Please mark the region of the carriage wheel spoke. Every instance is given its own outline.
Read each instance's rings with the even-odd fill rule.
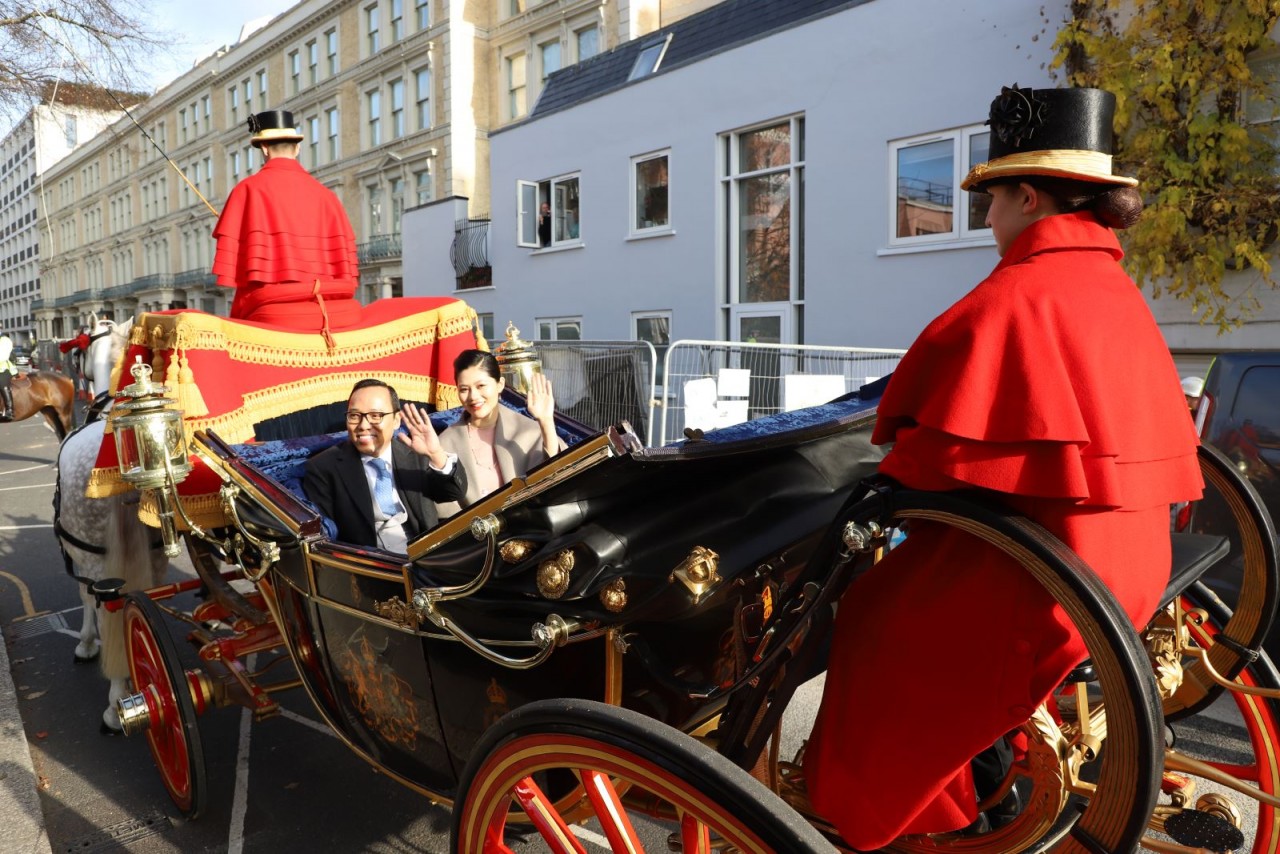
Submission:
[[[709,828],[696,817],[689,814],[681,814],[681,834],[682,850],[688,854],[712,854],[710,834]]]
[[[643,854],[644,849],[633,827],[610,778],[606,775],[596,771],[582,769],[581,779],[596,816],[601,824],[612,851],[616,854]]]
[[[534,825],[553,854],[586,854],[586,851],[570,831],[560,815],[555,811],[550,801],[531,777],[525,777],[512,788],[512,795]]]

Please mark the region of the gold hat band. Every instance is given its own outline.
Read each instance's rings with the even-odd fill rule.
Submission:
[[[1059,149],[1055,150],[1038,150],[1016,153],[975,165],[962,182],[961,188],[966,191],[978,184],[1000,177],[1023,175],[1039,175],[1069,178],[1086,181],[1124,186],[1137,186],[1137,179],[1112,174],[1112,155],[1086,150]]]
[[[280,141],[301,141],[304,137],[292,128],[270,128],[261,130],[251,137],[251,144],[256,145],[262,143],[266,143]]]

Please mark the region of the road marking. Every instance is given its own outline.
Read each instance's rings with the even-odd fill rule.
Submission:
[[[13,474],[49,468],[55,464],[51,462],[44,464],[38,465],[2,472],[0,472],[0,476],[6,477]]]
[[[571,825],[569,828],[573,834],[583,840],[599,846],[607,850],[611,850],[611,846],[609,840],[604,836],[579,825]]]
[[[249,707],[243,707],[241,716],[233,801],[227,850],[228,854],[242,854],[244,845],[244,826],[247,809],[247,789],[249,769],[249,757],[250,737],[253,715]],[[245,660],[245,667],[250,673],[255,669],[256,652]]]
[[[22,486],[0,488],[0,491],[10,491],[24,489],[41,488],[41,489],[53,487],[56,484],[50,483],[48,484],[38,484]]]
[[[317,731],[335,738],[338,737],[331,727],[283,708],[281,708],[278,713],[283,717],[309,727]]]
[[[54,527],[52,523],[46,524],[21,525],[11,526],[0,526],[0,531],[19,530],[31,529],[50,528]]]
[[[36,610],[33,604],[29,589],[25,583],[17,577],[7,572],[0,571],[0,576],[11,581],[19,590],[24,610],[24,616],[30,617],[35,615]]]

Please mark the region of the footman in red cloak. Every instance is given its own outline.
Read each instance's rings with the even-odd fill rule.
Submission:
[[[260,322],[295,330],[321,333],[359,323],[361,309],[354,297],[359,278],[355,234],[345,211],[335,194],[306,172],[297,159],[302,135],[297,132],[291,112],[278,110],[254,114],[249,121],[251,144],[260,150],[265,161],[259,171],[239,182],[232,190],[212,234],[218,242],[212,269],[218,284],[237,288],[229,317]]]
[[[893,444],[880,470],[911,488],[931,490],[979,489],[1043,525],[1078,553],[1104,580],[1137,627],[1151,619],[1170,571],[1169,504],[1201,495],[1196,442],[1171,354],[1138,289],[1121,268],[1122,251],[1113,230],[1134,223],[1143,206],[1134,180],[1111,172],[1113,95],[1097,89],[1027,90],[1013,86],[992,102],[990,160],[972,168],[961,188],[992,195],[987,219],[1002,259],[985,281],[928,325],[905,356],[884,392],[873,441]],[[1022,568],[997,550],[953,529],[914,520],[905,542],[851,586],[839,604],[824,696],[804,760],[812,803],[856,849],[874,851],[903,834],[953,831],[969,826],[978,812],[970,760],[1026,720],[1085,655],[1083,642],[1063,612]]]

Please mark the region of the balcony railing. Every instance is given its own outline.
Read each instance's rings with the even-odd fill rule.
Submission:
[[[53,307],[64,307],[77,305],[81,303],[89,302],[99,300],[103,298],[105,292],[97,289],[89,289],[56,298],[52,303]]]
[[[136,279],[128,285],[129,289],[129,293],[135,293],[146,290],[172,288],[174,285],[174,277],[169,274],[150,274]]]
[[[216,284],[216,279],[212,272],[206,269],[193,269],[177,273],[172,280],[175,287],[187,287],[199,285],[211,286]]]
[[[490,263],[488,255],[489,220],[460,220],[455,223],[455,237],[450,251],[458,288],[463,289],[488,286],[492,284]]]
[[[30,308],[33,311],[39,310],[45,308],[46,300],[42,298],[36,298],[31,301]]]
[[[104,299],[117,299],[128,295],[131,283],[113,286],[106,288],[101,291],[101,297]]]
[[[401,235],[397,233],[390,234],[374,235],[366,242],[358,245],[358,257],[359,263],[363,264],[375,261],[400,258],[402,253]]]

